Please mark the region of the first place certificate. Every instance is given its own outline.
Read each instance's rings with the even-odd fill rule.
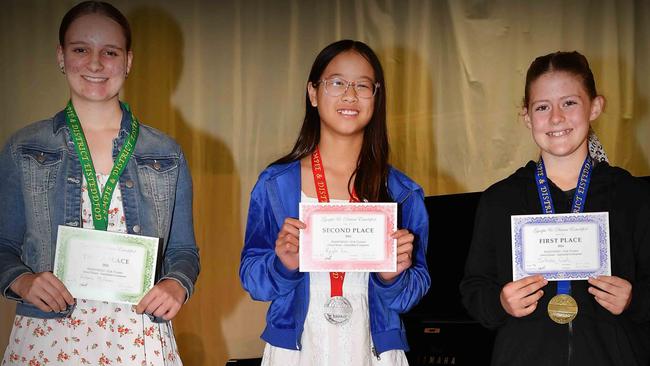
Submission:
[[[611,266],[609,228],[609,219],[607,212],[581,213],[538,215],[511,215],[513,272],[513,281],[532,275],[543,275],[548,281],[571,280],[583,280],[601,275],[611,275]]]
[[[111,232],[59,226],[55,258],[54,271],[55,276],[64,283],[72,295],[76,298],[131,304],[137,304],[140,300],[154,285],[158,249],[160,240],[158,238]]]
[[[397,230],[397,203],[356,203],[300,203],[300,220],[306,224],[306,229],[300,231],[299,267],[301,272],[396,272],[396,241],[390,235]]]

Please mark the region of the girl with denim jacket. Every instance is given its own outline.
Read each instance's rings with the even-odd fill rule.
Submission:
[[[181,148],[169,137],[145,125],[139,125],[128,107],[119,101],[118,94],[130,70],[132,60],[130,28],[126,18],[111,5],[103,2],[87,1],[74,6],[63,18],[59,33],[58,62],[70,88],[70,101],[67,108],[51,119],[32,124],[13,135],[0,154],[0,174],[5,180],[0,187],[0,196],[8,209],[0,211],[0,285],[6,297],[18,301],[16,317],[3,363],[40,364],[57,361],[67,364],[116,364],[181,365],[170,321],[192,293],[199,270],[199,259],[193,232],[191,179]],[[163,257],[159,265],[157,282],[136,306],[74,298],[63,283],[52,273],[58,225],[113,231],[161,238]],[[95,183],[103,193],[105,186],[116,184],[103,220],[97,220],[88,187]],[[109,179],[114,166],[123,161],[127,163],[113,184]],[[91,158],[82,171],[83,154],[77,152],[87,147]],[[88,165],[93,167],[93,174],[88,174]],[[78,143],[80,135],[87,143]]]
[[[424,205],[422,189],[406,176],[388,165],[388,144],[386,122],[385,85],[382,68],[374,52],[363,42],[344,40],[328,45],[317,57],[312,67],[307,86],[305,119],[298,139],[291,153],[275,162],[262,172],[251,194],[245,242],[241,258],[240,276],[243,286],[255,300],[271,301],[262,338],[267,342],[263,358],[263,365],[407,365],[404,351],[408,348],[399,315],[407,311],[419,301],[428,289],[430,282],[425,256],[428,233],[428,217]],[[315,161],[326,180],[326,195],[334,202],[362,201],[375,202],[397,202],[401,229],[391,234],[397,243],[397,268],[395,272],[363,273],[344,273],[300,272],[298,258],[300,248],[299,231],[307,226],[297,219],[299,202],[317,202],[324,190],[316,188]],[[332,287],[336,284],[348,303],[345,307],[349,315],[339,322],[332,318],[326,319],[325,307],[333,298]]]

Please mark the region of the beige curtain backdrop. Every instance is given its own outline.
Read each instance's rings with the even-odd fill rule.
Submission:
[[[182,356],[187,365],[222,365],[228,357],[260,356],[263,344],[258,337],[264,325],[265,304],[252,301],[239,285],[238,269],[250,191],[261,169],[292,147],[304,114],[305,84],[309,68],[319,50],[337,39],[352,38],[366,42],[379,54],[387,76],[389,124],[393,164],[418,181],[429,195],[482,190],[508,175],[538,153],[529,132],[519,116],[525,72],[533,57],[559,50],[578,50],[587,56],[596,75],[598,90],[607,97],[607,110],[594,126],[612,161],[638,175],[650,175],[650,47],[650,6],[647,1],[595,0],[588,1],[416,0],[335,1],[309,0],[280,1],[118,0],[113,2],[131,19],[134,35],[134,65],[123,95],[142,121],[176,137],[187,154],[194,181],[195,228],[202,259],[202,270],[196,293],[173,323]],[[46,0],[0,0],[0,142],[30,122],[50,116],[63,108],[69,91],[58,69],[55,56],[59,21],[74,1]],[[13,317],[13,304],[3,301],[0,308],[0,349],[6,344]]]

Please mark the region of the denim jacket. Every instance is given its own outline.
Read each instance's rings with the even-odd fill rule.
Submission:
[[[0,287],[5,297],[18,301],[16,314],[42,318],[57,318],[68,314],[44,312],[24,301],[9,287],[22,274],[52,271],[59,224],[81,228],[82,170],[62,111],[50,119],[34,123],[20,130],[10,138],[0,153],[0,201],[4,205],[0,212]],[[192,216],[192,182],[186,162],[179,146],[170,138],[149,126],[141,125],[135,150],[119,181],[128,233],[162,238],[163,258],[158,270],[158,279],[175,279],[185,288],[188,299],[192,294],[199,271],[199,256],[195,241]],[[113,142],[113,158],[115,159],[130,130],[131,114],[124,110],[118,137]]]
[[[296,350],[301,349],[301,338],[309,304],[309,273],[287,270],[275,254],[275,242],[286,217],[297,218],[301,192],[300,161],[295,161],[287,164],[272,165],[262,172],[251,194],[244,246],[241,256],[240,277],[243,286],[255,301],[272,301],[266,317],[267,324],[261,338],[273,346]],[[369,314],[371,335],[376,354],[393,349],[408,350],[405,333],[399,314],[406,312],[420,301],[430,286],[430,278],[426,262],[426,249],[428,238],[428,218],[422,189],[404,174],[391,167],[389,174],[388,185],[390,195],[398,205],[399,227],[407,229],[415,235],[412,266],[401,274],[391,284],[386,284],[374,273],[369,276],[368,291]]]

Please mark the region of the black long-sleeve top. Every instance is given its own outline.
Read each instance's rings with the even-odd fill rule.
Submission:
[[[548,302],[557,292],[557,282],[550,282],[543,288],[544,294],[533,313],[525,317],[515,318],[506,313],[499,298],[503,286],[512,281],[512,260],[510,215],[541,214],[542,210],[534,178],[536,164],[532,161],[509,177],[493,185],[483,193],[477,212],[472,242],[460,288],[464,305],[473,317],[489,328],[498,329],[492,360],[492,365],[603,365],[648,366],[650,358],[650,185],[621,169],[600,162],[594,168],[586,199],[585,212],[609,212],[611,260],[612,275],[623,278],[632,284],[632,298],[629,308],[617,316],[602,307],[587,290],[590,285],[585,281],[572,281],[572,294],[579,307],[578,315],[570,326],[557,324],[550,319],[547,313]],[[571,198],[551,183],[551,193],[557,214],[570,212]]]

